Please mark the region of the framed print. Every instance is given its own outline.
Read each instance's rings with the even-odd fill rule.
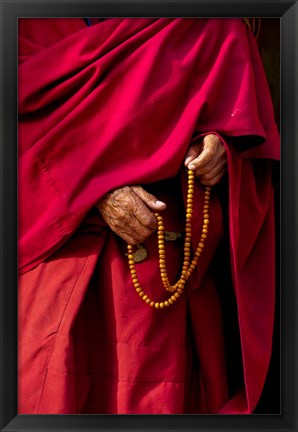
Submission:
[[[140,2],[1,1],[2,62],[1,157],[1,307],[1,430],[236,430],[297,430],[297,291],[296,270],[297,56],[297,2],[178,2]]]

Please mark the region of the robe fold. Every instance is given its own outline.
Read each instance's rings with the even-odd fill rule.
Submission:
[[[19,26],[19,319],[19,413],[124,413],[128,414],[233,413],[252,413],[260,397],[270,361],[274,313],[274,232],[271,160],[279,158],[279,139],[265,76],[254,37],[240,19],[184,19],[113,18],[100,20],[88,27],[83,19],[19,19]],[[183,232],[186,186],[183,160],[190,143],[211,132],[218,134],[226,149],[228,161],[227,189],[228,199],[228,226],[225,226],[220,194],[215,186],[212,192],[208,238],[197,268],[187,285],[186,291],[173,306],[160,311],[147,307],[135,293],[129,274],[124,242],[110,231],[95,209],[95,204],[109,191],[125,185],[141,185],[167,203],[164,217],[166,230]],[[233,293],[236,302],[241,352],[242,373],[237,391],[231,392],[226,371],[225,346],[221,303],[211,269],[214,255],[227,229],[228,233]],[[154,299],[162,301],[166,298],[159,281],[156,239],[154,235],[144,242],[149,258],[136,265],[142,287]],[[192,241],[195,249],[199,238],[202,216],[204,190],[198,181],[195,187]],[[177,277],[182,259],[183,242],[179,240],[167,244],[168,275],[172,281]]]

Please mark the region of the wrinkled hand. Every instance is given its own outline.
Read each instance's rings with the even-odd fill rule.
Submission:
[[[159,211],[165,208],[166,204],[162,202],[139,186],[126,186],[115,190],[107,194],[97,203],[97,207],[105,221],[113,231],[129,244],[134,245],[141,243],[156,229],[156,219],[150,210]]]
[[[195,171],[195,176],[199,178],[202,184],[206,186],[214,186],[221,180],[226,171],[227,158],[224,146],[216,134],[207,134],[200,142],[193,145],[188,149],[185,159],[185,166],[189,169]]]

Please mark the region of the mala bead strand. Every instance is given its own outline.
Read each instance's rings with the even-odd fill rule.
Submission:
[[[173,294],[163,302],[156,302],[150,299],[148,295],[143,291],[137,276],[134,259],[132,245],[127,245],[128,253],[128,262],[132,281],[136,291],[143,301],[151,307],[158,309],[162,309],[175,303],[182,293],[186,282],[196,267],[200,256],[203,250],[208,233],[209,225],[209,213],[211,188],[206,186],[204,194],[203,221],[201,235],[191,263],[190,264],[191,246],[191,233],[192,227],[191,223],[193,211],[194,179],[194,171],[188,170],[188,186],[186,212],[184,251],[184,257],[180,279],[173,285],[170,284],[166,270],[165,245],[164,235],[165,231],[162,216],[157,213],[154,214],[157,220],[158,230],[157,228],[159,263],[160,273],[162,282],[166,290]]]

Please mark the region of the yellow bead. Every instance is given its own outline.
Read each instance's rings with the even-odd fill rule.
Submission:
[[[130,275],[135,275],[136,273],[136,271],[134,267],[133,269],[131,269],[130,273],[132,274]]]
[[[164,305],[168,307],[170,305],[168,301],[166,301],[165,300]]]
[[[177,291],[177,293],[181,294],[183,291],[182,289],[178,288]]]
[[[155,308],[158,309],[160,305],[159,304],[157,301],[155,304]]]
[[[154,213],[154,215],[157,219],[159,217],[159,213]]]
[[[134,284],[138,282],[138,278],[134,277],[132,277],[132,280]]]
[[[195,252],[195,256],[200,257],[201,256],[201,252],[197,251]]]
[[[128,262],[130,265],[134,265],[134,263],[135,265],[134,260],[128,260]]]
[[[206,239],[207,237],[207,235],[203,233],[201,236],[202,238]]]
[[[136,289],[136,292],[139,293],[143,290],[139,287],[139,288]]]
[[[155,306],[155,302],[153,301],[151,301],[150,306],[151,307]]]
[[[172,301],[176,301],[178,299],[174,296],[176,295],[172,295],[171,297]]]
[[[141,296],[142,298],[145,293],[142,291],[140,291],[139,294],[140,298]]]
[[[203,227],[202,232],[207,234],[208,232],[208,230],[204,228]]]
[[[208,225],[209,223],[209,218],[205,218],[203,222],[204,224]]]
[[[169,298],[168,300],[169,304],[171,304],[172,306],[173,302],[172,298]]]
[[[175,292],[174,295],[176,298],[179,298],[180,296],[179,292]]]
[[[201,249],[202,248],[204,247],[204,244],[200,242],[198,245]]]
[[[164,306],[164,302],[160,302],[159,306],[160,308],[164,308],[165,304]]]
[[[149,304],[151,303],[151,299],[149,297],[147,300],[146,298],[146,303]]]
[[[148,299],[148,295],[144,294],[146,295],[142,295],[144,296],[142,297],[144,301]]]
[[[129,260],[133,260],[134,258],[133,254],[128,254],[128,258]]]

